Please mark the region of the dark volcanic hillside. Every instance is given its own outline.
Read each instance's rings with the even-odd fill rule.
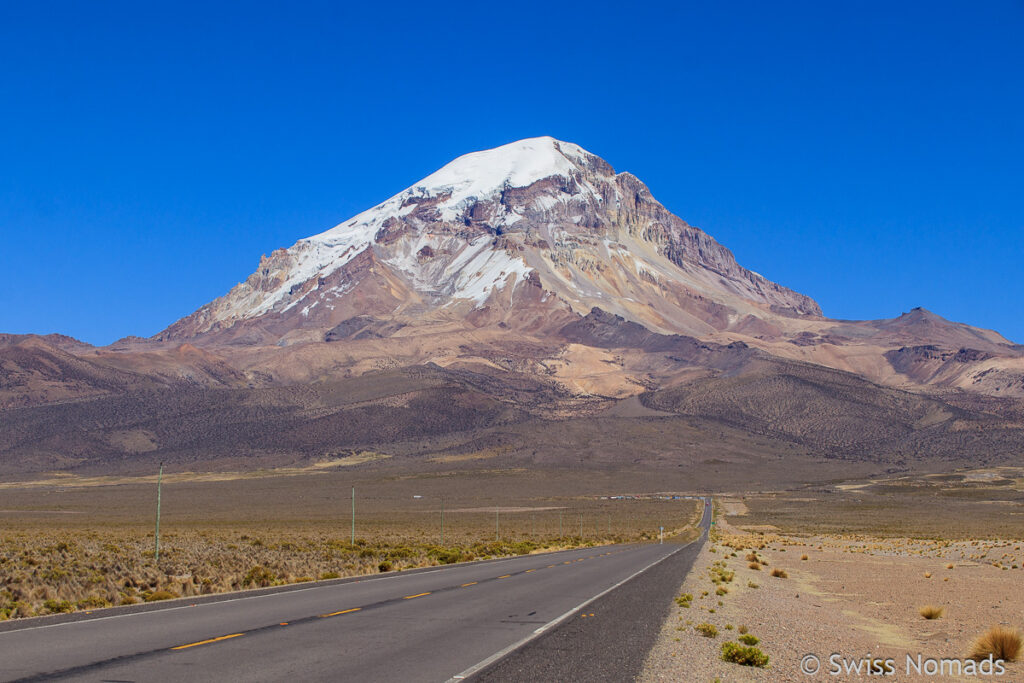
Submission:
[[[883,321],[851,321],[827,319],[814,301],[740,265],[726,247],[662,207],[640,180],[571,143],[538,137],[464,156],[363,214],[263,258],[247,280],[151,339],[128,338],[100,349],[63,336],[0,335],[0,475],[9,476],[58,470],[98,473],[150,470],[161,460],[183,469],[233,469],[317,463],[368,451],[380,462],[418,468],[454,463],[507,467],[531,465],[699,467],[707,463],[747,464],[789,458],[881,468],[929,468],[1018,460],[1024,448],[1024,351],[995,332],[949,321],[920,308]]]
[[[1021,424],[986,412],[875,385],[845,373],[757,356],[725,376],[711,375],[667,389],[646,391],[639,398],[644,411],[629,407],[631,399],[605,399],[569,395],[558,383],[515,372],[454,370],[431,366],[382,371],[324,384],[252,389],[168,388],[6,411],[0,442],[0,473],[7,475],[62,470],[90,473],[149,471],[159,461],[194,470],[306,465],[366,451],[390,454],[392,462],[418,467],[468,454],[488,465],[675,465],[701,458],[721,458],[724,450],[742,462],[787,454],[875,464],[885,469],[945,468],[970,464],[1010,462],[1020,458]]]

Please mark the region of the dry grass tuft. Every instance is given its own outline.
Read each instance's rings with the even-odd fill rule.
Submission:
[[[757,571],[761,570],[761,565],[757,562],[752,562],[748,564],[748,568],[753,570],[757,570]]]
[[[932,605],[925,605],[918,610],[920,615],[925,619],[930,620],[941,618],[944,614],[945,608]]]
[[[784,578],[782,579],[788,578],[788,573],[784,570],[780,568],[775,568],[771,570],[770,575],[777,578]]]
[[[995,659],[1001,659],[1005,661],[1016,661],[1021,652],[1023,642],[1020,632],[1015,629],[1001,626],[993,626],[976,640],[969,655],[970,658],[979,661],[986,659],[991,656]]]
[[[810,557],[806,554],[802,554],[800,559],[803,561],[807,561],[809,558]]]
[[[925,572],[924,574],[924,578],[929,579],[927,578],[931,578],[932,574],[931,572]]]

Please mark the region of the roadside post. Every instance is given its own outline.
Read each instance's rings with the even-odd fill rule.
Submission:
[[[162,473],[163,465],[161,461],[159,468],[157,494],[156,522],[155,529],[155,563],[159,564],[160,544],[160,526],[161,504]]]

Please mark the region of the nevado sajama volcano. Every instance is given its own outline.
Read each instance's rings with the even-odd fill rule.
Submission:
[[[321,340],[323,332],[356,315],[385,316],[394,320],[437,323],[467,319],[475,326],[500,323],[529,328],[558,326],[596,307],[642,324],[657,332],[703,335],[743,327],[750,319],[821,314],[815,302],[738,265],[730,252],[708,235],[668,212],[633,174],[616,172],[607,162],[575,145],[542,136],[463,156],[374,208],[264,259],[255,273],[225,296],[170,327],[160,339],[184,339],[212,333],[225,340],[243,337],[254,342]]]
[[[314,461],[368,451],[397,460],[451,462],[501,456],[496,465],[647,462],[675,467],[708,461],[744,468],[768,454],[903,465],[915,461],[1019,458],[1024,432],[1024,349],[997,334],[917,309],[887,320],[830,320],[814,300],[739,265],[730,251],[662,206],[640,180],[574,144],[542,136],[463,156],[375,207],[260,260],[258,270],[227,293],[149,339],[130,337],[101,348],[57,335],[0,335],[0,472],[143,470],[159,459],[195,467],[236,468]]]

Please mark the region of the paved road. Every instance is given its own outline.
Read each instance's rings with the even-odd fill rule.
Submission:
[[[544,640],[543,634],[577,618],[580,607],[679,552],[681,546],[648,544],[593,548],[380,576],[355,581],[193,604],[178,602],[162,609],[104,616],[102,612],[81,620],[19,627],[0,632],[0,680],[165,681],[278,681],[283,680],[444,681],[481,670],[496,655],[532,639],[531,645]]]
[[[571,617],[471,676],[471,683],[506,683],[510,681],[557,681],[561,683],[592,683],[600,681],[626,682],[635,680],[642,671],[647,656],[660,634],[662,626],[671,609],[672,601],[699,553],[705,537],[699,542],[689,544],[631,580],[573,613]],[[710,510],[706,510],[703,526],[706,530],[710,520]]]

